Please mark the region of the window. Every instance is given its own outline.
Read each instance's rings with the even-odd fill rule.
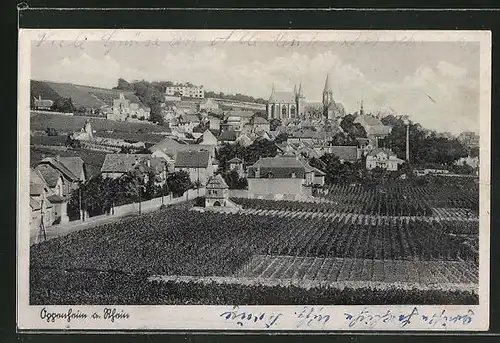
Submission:
[[[296,173],[291,173],[291,177],[294,178],[296,178]]]
[[[282,115],[286,115],[286,108],[284,105],[282,108]]]
[[[295,106],[291,106],[290,111],[290,113],[293,117],[296,113]]]

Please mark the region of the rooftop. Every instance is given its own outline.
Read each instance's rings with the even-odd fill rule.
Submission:
[[[199,151],[181,151],[177,153],[175,161],[175,167],[184,168],[207,168],[210,160],[210,155],[208,151],[203,150]]]
[[[220,174],[219,174],[212,176],[208,181],[208,182],[206,186],[207,189],[227,189],[229,188],[227,184]]]

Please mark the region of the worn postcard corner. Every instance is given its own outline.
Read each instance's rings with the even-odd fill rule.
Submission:
[[[489,328],[491,31],[115,30],[21,30],[19,35],[18,190],[18,257],[17,322],[19,330],[67,330],[288,331],[481,331]]]

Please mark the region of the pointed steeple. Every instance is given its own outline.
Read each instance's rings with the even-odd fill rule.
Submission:
[[[299,85],[298,94],[299,97],[303,97],[303,94],[301,82]]]
[[[361,100],[360,109],[360,115],[364,115],[363,100]]]
[[[274,103],[275,101],[275,88],[274,83],[273,81],[271,94],[269,100],[270,103]]]
[[[298,95],[297,91],[297,87],[295,84],[294,86],[294,95]]]
[[[327,72],[326,78],[324,90],[324,92],[330,92],[332,90],[329,79],[329,75]]]

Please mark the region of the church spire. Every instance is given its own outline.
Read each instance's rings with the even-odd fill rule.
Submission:
[[[299,97],[303,97],[302,86],[300,81],[299,85],[298,94]]]
[[[361,100],[360,109],[360,115],[364,115],[363,100]]]
[[[270,94],[269,102],[272,103],[275,101],[275,88],[274,83],[273,81],[272,87],[271,96]]]
[[[329,75],[327,72],[326,78],[324,90],[324,92],[329,92],[331,91],[331,87],[329,79]]]

